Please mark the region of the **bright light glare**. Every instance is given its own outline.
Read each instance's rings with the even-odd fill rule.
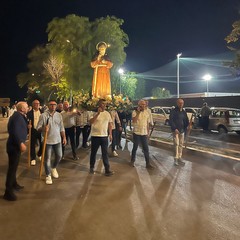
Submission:
[[[183,53],[178,53],[177,55],[178,59],[182,54]]]
[[[69,43],[70,43],[70,40],[67,39],[66,41]]]
[[[124,71],[121,67],[118,71],[119,74],[123,74],[124,72]]]
[[[210,81],[212,78],[213,77],[209,74],[207,74],[203,76],[203,79],[206,81]]]

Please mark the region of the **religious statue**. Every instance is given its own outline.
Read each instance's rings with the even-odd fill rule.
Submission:
[[[111,88],[110,73],[110,69],[113,65],[113,64],[106,53],[107,45],[105,42],[99,42],[96,46],[97,51],[93,57],[91,63],[91,67],[94,68],[94,72],[92,84],[92,96],[98,98],[102,98],[111,97]]]

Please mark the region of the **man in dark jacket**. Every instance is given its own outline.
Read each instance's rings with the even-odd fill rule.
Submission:
[[[42,147],[41,134],[40,132],[36,130],[37,125],[39,120],[39,118],[42,112],[40,109],[40,104],[39,100],[35,99],[32,103],[32,110],[27,113],[27,117],[30,122],[31,119],[31,127],[32,125],[31,132],[31,147],[30,151],[31,159],[31,164],[32,166],[36,165],[36,144],[40,145],[39,146],[37,155],[40,161],[41,159],[42,151]]]
[[[175,149],[174,165],[178,166],[179,164],[184,165],[186,164],[181,160],[182,154],[184,139],[184,135],[187,129],[189,124],[189,120],[187,114],[183,108],[184,104],[184,100],[179,98],[177,101],[177,106],[173,109],[171,110],[170,117],[170,124],[173,136],[173,141]]]
[[[18,199],[14,193],[14,190],[17,191],[21,190],[23,187],[18,184],[16,180],[16,173],[18,166],[20,158],[22,152],[26,151],[26,147],[25,142],[27,138],[27,123],[26,114],[28,110],[28,106],[26,102],[19,102],[16,107],[17,107],[17,111],[10,117],[8,124],[8,130],[9,136],[7,142],[7,151],[9,160],[9,164],[8,169],[6,180],[6,188],[5,193],[3,197],[4,199],[10,201],[14,201]]]

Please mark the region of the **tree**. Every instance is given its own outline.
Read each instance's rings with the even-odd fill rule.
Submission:
[[[170,91],[164,88],[156,87],[157,88],[153,88],[152,91],[152,96],[155,98],[161,99],[164,98],[169,98],[170,96]]]
[[[228,46],[228,48],[236,53],[236,58],[230,63],[225,64],[237,70],[237,74],[239,74],[240,62],[240,49],[239,44],[240,30],[240,20],[236,21],[235,21],[232,26],[233,28],[231,32],[225,39],[225,42],[226,40],[227,44],[232,43],[236,45],[236,47]]]
[[[136,90],[134,100],[137,100],[142,98],[145,97],[145,91],[146,81],[144,79],[140,78],[138,78]]]
[[[127,96],[131,99],[134,99],[137,86],[137,81],[138,81],[136,77],[134,72],[130,72],[122,75],[119,75],[119,78],[121,86],[121,91],[123,95],[123,96]]]
[[[46,87],[50,79],[43,74],[44,70],[43,63],[45,61],[49,58],[50,54],[49,48],[45,46],[37,46],[29,53],[28,57],[29,61],[27,65],[28,71],[17,75],[17,80],[18,84],[20,87],[27,86],[28,88],[28,95],[36,94],[35,93],[36,90],[40,90],[42,98],[46,98],[49,94],[49,89]]]
[[[51,55],[47,62],[43,62],[43,65],[46,71],[44,73],[52,79],[52,82],[49,82],[49,88],[53,90],[51,92],[49,95],[48,99],[49,101],[51,96],[54,91],[56,95],[57,93],[58,98],[69,97],[69,93],[72,94],[70,89],[69,88],[65,79],[63,77],[62,79],[64,65],[62,61]]]

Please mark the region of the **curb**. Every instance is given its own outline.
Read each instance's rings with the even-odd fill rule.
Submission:
[[[210,157],[210,156],[213,157],[219,158],[219,157],[227,159],[236,161],[240,161],[240,158],[228,155],[227,155],[223,153],[212,152],[201,149],[194,147],[187,146],[186,149],[184,146],[184,151],[186,152],[197,153],[207,157],[207,156]],[[172,151],[173,145],[173,141],[169,142],[161,140],[151,139],[150,137],[149,143],[150,145],[158,147],[162,147],[167,149],[171,149]],[[132,136],[128,134],[128,139],[131,139],[132,141]]]

